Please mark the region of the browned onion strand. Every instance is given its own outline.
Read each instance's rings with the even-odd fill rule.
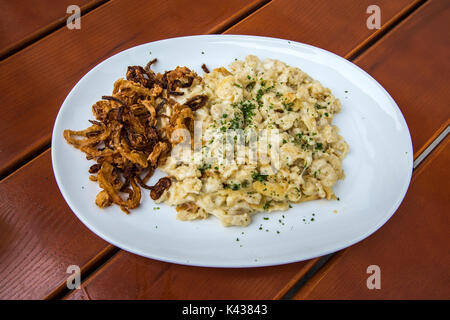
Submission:
[[[170,91],[168,92],[170,95],[179,96],[184,95],[184,92],[174,91]]]
[[[204,106],[206,103],[208,99],[209,98],[205,95],[196,95],[184,103],[188,106],[194,111]]]
[[[151,187],[151,190],[150,195],[153,200],[156,200],[160,198],[163,192],[171,186],[171,179],[167,177],[164,177],[160,179],[159,180],[155,185],[156,186]]]
[[[202,69],[205,73],[210,73],[210,72],[206,65],[204,64],[203,63],[201,67]]]

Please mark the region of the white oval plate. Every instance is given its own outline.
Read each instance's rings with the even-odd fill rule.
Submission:
[[[319,48],[291,41],[264,37],[231,35],[209,35],[169,39],[141,45],[116,54],[95,67],[80,80],[66,98],[58,114],[54,127],[52,141],[52,160],[55,177],[62,194],[72,210],[87,227],[102,238],[116,246],[142,256],[174,263],[215,267],[249,267],[275,265],[304,260],[334,252],[349,246],[367,237],[383,225],[396,211],[406,192],[411,178],[413,162],[412,144],[408,128],[403,116],[395,102],[380,84],[357,66],[334,54]],[[144,189],[140,207],[127,216],[116,205],[102,210],[93,203],[100,187],[88,179],[88,168],[94,162],[86,160],[83,153],[66,143],[62,136],[65,128],[80,130],[89,126],[88,119],[93,119],[90,107],[104,95],[111,94],[114,81],[125,76],[127,66],[145,64],[155,57],[159,60],[152,68],[159,73],[179,66],[187,66],[202,75],[201,65],[205,63],[211,69],[221,66],[227,66],[236,59],[244,59],[250,53],[262,58],[274,58],[301,69],[330,89],[342,103],[342,110],[334,120],[351,149],[343,164],[347,179],[338,182],[334,189],[340,201],[319,200],[296,205],[286,212],[257,214],[249,227],[223,227],[215,217],[189,222],[177,221],[174,208],[155,204]],[[154,183],[163,175],[160,171],[149,183]]]

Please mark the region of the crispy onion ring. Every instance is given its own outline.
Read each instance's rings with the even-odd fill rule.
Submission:
[[[194,111],[204,106],[208,100],[208,96],[204,95],[196,95],[185,102],[185,105],[189,106],[193,111]]]
[[[170,141],[169,137],[176,130],[182,128],[193,132],[194,120],[193,112],[206,104],[208,97],[203,95],[197,95],[180,104],[168,96],[180,96],[186,93],[179,89],[190,87],[198,77],[196,73],[185,67],[178,67],[173,70],[156,74],[150,68],[158,60],[154,59],[144,67],[138,66],[128,66],[125,79],[118,79],[114,84],[112,95],[106,95],[91,107],[96,120],[89,120],[91,126],[83,130],[64,130],[63,135],[67,142],[86,154],[87,159],[96,161],[89,169],[89,179],[97,182],[102,189],[98,194],[95,202],[101,208],[116,204],[126,213],[139,206],[141,195],[141,188],[150,190],[151,199],[158,199],[171,185],[171,179],[167,177],[160,179],[153,187],[146,184],[157,166],[164,161],[171,149],[179,141]]]

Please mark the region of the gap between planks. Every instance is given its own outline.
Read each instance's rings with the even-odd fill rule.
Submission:
[[[375,32],[350,51],[344,58],[352,61],[362,54],[395,27],[425,3],[428,0],[416,0],[408,6],[403,9],[397,14],[384,24],[382,28]],[[33,144],[29,150],[25,150],[18,160],[7,166],[0,174],[0,181],[20,168],[46,150],[51,147],[51,134]],[[248,7],[242,9],[228,19],[209,30],[206,34],[215,34],[222,33],[239,23],[243,22],[258,11],[269,5],[272,0],[263,0],[265,1],[255,3]],[[64,25],[68,16],[54,23],[59,23],[58,26],[51,28],[48,26],[38,31],[41,35],[30,42],[24,43],[22,47],[11,53],[10,55],[20,50],[44,37]],[[97,2],[86,5],[82,9],[82,15],[84,15],[111,0],[98,0]],[[2,52],[0,52],[0,62],[2,59]],[[428,147],[428,142],[424,147]]]
[[[80,269],[82,284],[92,275],[115,256],[121,249],[109,244],[106,248],[101,251],[84,266]],[[246,18],[254,13],[268,4],[272,0],[266,0],[261,2],[257,2],[250,6],[242,9],[228,19],[208,31],[207,34],[222,33],[240,21]],[[10,169],[8,173],[8,176],[12,174],[43,154],[44,152],[48,152],[50,149],[50,142],[42,144],[40,148],[31,153],[27,156],[18,164]],[[67,279],[62,282],[51,292],[43,299],[48,300],[52,300],[61,299],[70,293],[72,291],[66,287]]]
[[[286,300],[292,299],[295,295],[315,274],[324,268],[324,269],[332,267],[333,261],[337,261],[339,255],[340,255],[347,251],[347,248],[343,249],[343,250],[315,259],[317,261],[313,265],[311,269],[306,272],[303,277],[301,277],[287,293],[280,298]],[[450,131],[450,127],[448,124],[443,131],[439,134],[435,134],[427,148],[422,148],[420,153],[417,153],[417,156],[414,161],[413,168],[413,173],[417,168],[432,152],[447,136]],[[324,275],[327,273],[325,271]]]
[[[353,61],[370,48],[384,36],[398,26],[407,18],[425,4],[428,0],[416,0],[398,13],[382,26],[382,28],[372,34],[347,54],[343,57],[350,61]],[[285,293],[280,292],[276,298],[283,299],[290,299],[323,267],[328,265],[329,260],[340,252],[336,252],[325,256],[313,259],[311,268],[301,276],[299,280],[293,284],[291,288],[287,288]],[[415,169],[434,149],[447,135],[449,131],[448,120],[447,123],[439,129],[415,155],[415,159],[413,167]]]
[[[66,21],[70,14],[66,14],[65,16],[60,18],[49,24],[39,29],[31,34],[0,51],[0,62],[3,60],[45,37],[55,31],[66,25]],[[109,1],[110,0],[96,0],[85,5],[80,8],[81,12],[80,17],[90,12]]]
[[[6,166],[4,170],[0,174],[0,182],[7,177],[23,167],[26,164],[51,147],[51,133],[38,141],[37,141],[21,154],[18,160],[13,162]],[[267,5],[272,1],[270,0],[264,0],[262,1],[257,1],[240,10],[221,23],[207,31],[206,34],[213,34],[222,33]],[[55,31],[66,24],[65,23],[67,16],[51,24],[56,24],[56,26],[50,27],[50,25],[36,32],[40,34],[40,36],[35,36],[31,42],[24,42],[23,46],[8,55],[9,56],[23,49],[27,46],[33,43]],[[91,3],[82,8],[82,16],[111,0],[98,0],[95,4]],[[2,59],[2,52],[0,52],[0,62]]]
[[[110,244],[109,244],[95,256],[82,267],[80,271],[80,278],[82,283],[99,269],[100,269],[112,259],[121,249]],[[43,300],[59,300],[68,295],[71,291],[67,286],[67,278],[59,284],[53,291],[46,296]]]
[[[428,0],[416,0],[410,5],[406,7],[389,20],[382,28],[375,32],[348,53],[343,57],[350,61],[354,60],[366,51],[388,33],[398,26],[404,20],[421,7]],[[274,299],[290,299],[321,269],[329,265],[329,261],[340,252],[336,252],[322,257],[312,259],[303,270],[287,284]],[[23,40],[17,43],[0,53],[0,60],[5,58],[23,49],[27,46],[37,41],[64,26],[67,16],[39,30]],[[81,278],[83,283],[92,275],[99,270],[118,253],[122,250],[109,244],[108,246],[91,259],[81,270]],[[241,10],[222,23],[209,30],[206,34],[215,34],[222,33],[229,29],[236,24],[245,20],[256,12],[270,4],[271,0],[267,0],[255,4]],[[416,154],[414,165],[414,169],[426,158],[447,135],[450,130],[448,123],[439,129],[430,139]],[[0,182],[38,157],[50,149],[50,141],[47,141],[42,144],[34,151],[23,157],[21,161],[8,168],[4,174]],[[72,291],[67,288],[65,280],[49,294],[44,299],[48,300],[59,299],[63,298]],[[82,7],[82,15],[87,14],[110,0],[100,0]]]

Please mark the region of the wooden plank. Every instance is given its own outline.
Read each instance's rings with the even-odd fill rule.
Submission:
[[[296,299],[377,298],[450,298],[448,267],[450,260],[447,246],[448,240],[448,195],[449,183],[447,165],[449,161],[448,137],[414,173],[412,184],[402,205],[390,221],[374,235],[359,244],[340,252],[296,294]],[[447,60],[449,40],[440,37],[440,30],[448,30],[450,20],[450,12],[448,2],[431,0],[399,26],[391,33],[357,59],[356,63],[366,69],[389,90],[398,103],[405,116],[411,131],[416,157],[442,131],[448,126],[450,116],[447,102],[449,98],[447,73],[450,71],[449,66],[439,62]],[[382,274],[382,290],[368,290],[365,284],[368,275],[365,268],[372,264],[380,265]]]
[[[413,175],[412,184],[404,201],[399,209],[386,225],[369,238],[352,247],[341,252],[336,256],[321,270],[296,294],[295,299],[450,299],[450,254],[448,248],[448,240],[450,220],[448,213],[450,202],[448,195],[450,176],[448,165],[450,161],[450,137],[447,137],[418,168]],[[367,268],[371,265],[377,265],[380,269],[381,288],[369,290],[366,283],[368,277]]]
[[[411,132],[416,157],[431,142],[430,138],[435,137],[450,123],[450,109],[445,102],[449,100],[448,79],[446,75],[450,73],[450,65],[441,62],[448,60],[448,47],[450,47],[450,39],[435,30],[448,30],[450,26],[450,1],[431,1],[430,5],[426,5],[428,9],[408,20],[408,26],[403,28],[407,34],[401,33],[394,30],[354,61],[378,80],[396,100],[405,116]],[[364,39],[373,37],[373,31],[365,28],[365,20],[368,16],[364,10],[374,1],[308,1],[274,0],[263,9],[258,11],[226,32],[233,34],[251,34],[284,38],[311,44],[347,57],[352,57],[355,53],[354,46],[359,47],[364,43]],[[387,24],[416,3],[396,1],[380,1],[376,3],[381,9],[382,22]],[[349,21],[357,21],[361,24],[359,28],[353,26]],[[416,87],[420,87],[420,94],[411,94]],[[431,25],[426,24],[436,18],[440,21]],[[301,18],[294,13],[300,13]],[[429,112],[432,105],[433,111]]]
[[[249,8],[254,8],[256,1],[250,2],[232,0],[219,7],[207,0],[196,2],[200,7],[188,16],[174,17],[174,13],[192,8],[190,1],[180,1],[176,4],[162,1],[151,7],[132,1],[138,5],[129,8],[129,1],[114,1],[94,11],[83,18],[81,34],[68,35],[66,30],[61,30],[5,60],[0,67],[5,73],[0,74],[0,82],[5,90],[9,90],[2,107],[7,115],[2,114],[1,122],[4,126],[10,120],[23,121],[22,131],[39,132],[49,132],[57,109],[66,92],[81,75],[100,60],[138,42],[144,42],[164,37],[207,31],[219,23],[241,16]],[[60,292],[64,289],[68,266],[74,264],[86,270],[114,251],[114,247],[106,243],[84,227],[73,214],[60,195],[53,177],[49,149],[46,152],[0,182],[0,279],[0,299],[39,299]],[[5,159],[10,148],[4,147],[11,139],[19,144],[16,150],[25,149],[26,144],[19,141],[22,136],[28,143],[31,136],[10,126],[8,134],[4,130],[0,145],[0,159]],[[8,78],[17,85],[23,83],[22,89],[12,86],[3,86]],[[60,65],[60,70],[48,70],[45,75],[46,68]],[[147,21],[153,21],[157,26],[148,29]],[[29,96],[34,96],[35,101],[28,100]],[[24,87],[31,88],[24,94]],[[65,81],[73,81],[67,85]]]
[[[197,268],[168,264],[141,258],[129,253],[121,251],[89,280],[84,283],[81,290],[76,290],[66,298],[71,299],[115,299],[125,297],[135,299],[206,299],[210,298],[267,299],[280,298],[302,277],[317,260],[268,268],[261,268],[245,270],[215,269]],[[265,25],[267,18],[274,13],[273,6],[279,2],[289,5],[296,5],[297,2],[281,0],[274,0],[241,23],[231,29],[232,33],[254,33],[254,30],[246,27],[247,22],[258,28],[267,28],[265,35],[272,36],[272,30],[281,30],[287,21],[279,17],[272,23],[278,23],[276,29],[272,24]],[[349,43],[345,46],[350,54],[354,47],[358,45],[355,39],[348,39]],[[115,284],[113,289],[112,282],[119,275],[124,278],[120,285]],[[329,37],[325,29],[321,31],[324,39]],[[323,22],[328,21],[328,16],[320,16]],[[305,8],[309,8],[309,2],[305,2]],[[318,35],[311,33],[312,40]],[[355,10],[360,7],[354,6],[349,6]],[[341,25],[342,31],[346,28]]]
[[[311,262],[303,262],[271,267],[239,269],[229,268],[211,268],[193,267],[167,263],[144,258],[122,251],[105,264],[102,269],[84,283],[81,290],[75,290],[65,299],[206,299],[272,299],[278,297],[280,292],[286,292],[290,286],[298,280],[298,270],[307,270],[312,266]],[[112,283],[112,279],[120,279],[119,281]]]
[[[416,156],[422,152],[434,138],[450,124],[450,109],[447,104],[450,99],[449,82],[450,64],[442,62],[449,60],[450,37],[442,37],[441,30],[450,30],[450,1],[430,0],[395,29],[354,61],[358,65],[367,71],[385,87],[400,107],[409,127],[413,143],[413,148]]]
[[[220,270],[215,273],[214,269],[206,269],[209,271],[204,273],[209,276],[202,279],[204,288],[206,288],[207,283],[215,282],[216,288],[215,295],[217,296],[230,297],[234,291],[241,297],[249,297],[252,291],[251,288],[258,288],[258,295],[261,297],[268,297],[279,298],[290,288],[292,284],[304,274],[314,260],[305,263],[291,264],[291,265],[269,268],[249,269],[250,271],[245,279],[239,278],[243,285],[238,284],[241,282],[230,281],[235,276],[236,270]],[[150,271],[153,276],[152,270],[159,270],[161,279],[165,279],[170,286],[165,292],[157,291],[157,287],[152,287],[152,289],[140,291],[140,295],[133,295],[142,298],[149,296],[157,296],[161,297],[170,296],[170,292],[175,292],[174,296],[183,294],[190,291],[189,290],[192,285],[191,279],[196,279],[197,283],[199,281],[199,277],[194,276],[197,272],[198,268],[194,268],[168,265],[160,262],[140,258],[124,252],[121,252],[107,264],[109,266],[120,262],[110,274],[114,274],[114,270],[122,270],[124,263],[129,265],[131,268],[134,267],[140,270],[145,274]],[[57,95],[59,91],[69,90],[73,83],[69,85],[65,86],[64,81],[68,81],[67,74],[69,74],[69,79],[76,79],[74,81],[86,71],[78,72],[78,69],[76,70],[63,63],[64,67],[62,71],[58,71],[56,80],[49,82],[55,84],[54,92],[55,91]],[[94,51],[95,48],[106,57],[126,47],[136,44],[132,42],[142,36],[140,34],[129,37],[125,36],[128,40],[123,43],[117,44],[117,37],[115,41],[116,46],[111,49],[111,45],[115,42],[106,39],[102,44],[107,47],[110,51],[101,49],[92,44],[83,44],[85,50],[90,48]],[[89,285],[83,287],[87,290],[94,293],[96,298],[100,298],[102,294],[106,294],[104,290],[99,289],[96,291],[95,286],[105,284],[111,287],[111,278],[101,275],[105,272],[109,272],[109,268],[102,267],[99,272],[95,273],[91,279],[85,283]],[[72,46],[76,53],[77,54],[66,54],[66,58],[80,55],[82,56],[81,61],[91,61],[88,55],[93,53],[87,53],[76,48],[76,46],[81,39],[80,37],[77,41],[68,40]],[[44,101],[38,105],[51,105],[51,101],[55,101],[53,97],[48,97],[43,94],[42,98]],[[130,287],[125,292],[133,292],[141,283],[130,283]],[[176,270],[174,277],[174,281],[171,280],[170,271],[167,275],[164,270],[167,265],[167,270]],[[40,51],[35,48],[30,47],[22,52],[24,54],[28,52],[36,53]],[[190,296],[204,297],[204,292],[193,291]],[[111,4],[106,5],[95,11],[95,14],[112,6],[115,2]],[[133,27],[131,21],[129,24],[125,23],[122,27],[128,30]],[[154,27],[157,29],[153,35],[155,37],[167,37],[162,35],[157,35],[156,31],[162,31],[158,27]],[[48,84],[46,85],[41,85],[42,89],[47,93],[49,93]],[[52,59],[57,59],[60,64],[66,60],[56,56]],[[56,110],[43,110],[42,112],[50,114]],[[218,277],[223,277],[229,281],[220,282]],[[45,131],[44,124],[39,130],[43,133]],[[45,38],[46,41],[55,41],[53,44],[55,45],[57,41]],[[182,278],[177,277],[178,273],[184,274]],[[58,32],[48,38],[59,36]],[[102,14],[103,19],[107,18],[108,14]],[[266,273],[265,269],[271,270],[269,275]],[[34,107],[35,114],[37,114],[37,106]],[[22,174],[22,170],[19,170],[16,174]],[[74,295],[79,295],[79,291],[75,291]],[[53,211],[53,209],[49,204],[48,209]],[[250,273],[251,270],[256,270],[256,273]],[[86,18],[82,25],[86,26]],[[35,47],[39,47],[41,43],[37,43]],[[327,17],[324,17],[324,22],[327,22]],[[93,15],[89,14],[85,17],[87,18]],[[94,37],[91,41],[98,40]],[[209,27],[211,31],[215,27]],[[187,32],[189,31],[181,30],[180,32]],[[46,46],[50,46],[47,42],[45,42]],[[265,282],[269,285],[260,284]],[[62,100],[63,96],[61,94],[60,99]],[[267,6],[261,10],[266,10]],[[96,25],[92,21],[92,26]],[[115,31],[121,33],[116,28]],[[82,239],[78,239],[82,244]],[[148,281],[147,285],[152,285]],[[50,161],[48,160],[39,160],[40,161]],[[112,33],[107,32],[110,36]],[[33,53],[30,58],[34,57]],[[132,22],[136,24],[136,20]],[[281,276],[277,274],[281,272]],[[270,288],[274,286],[274,290]],[[355,43],[356,47],[359,44]],[[128,259],[125,254],[129,256]],[[26,119],[28,117],[22,117]],[[27,138],[27,136],[21,138]],[[43,144],[45,144],[45,138]],[[46,169],[50,171],[50,168]],[[145,261],[141,263],[143,259]],[[24,275],[25,278],[28,275]]]
[[[88,267],[94,257],[102,252],[106,252],[111,249],[109,245],[87,229],[75,216],[60,195],[51,168],[50,152],[48,151],[21,169],[21,174],[15,174],[0,182],[0,299],[32,299],[45,297],[55,288],[63,285],[68,276],[66,272],[68,265],[77,265],[84,268]]]
[[[389,1],[385,0],[375,2],[371,0],[312,1],[304,0],[300,1],[294,0],[272,0],[264,9],[256,12],[227,31],[228,34],[247,34],[273,37],[292,40],[313,45],[343,56],[350,56],[359,47],[381,30],[371,30],[367,28],[366,21],[369,16],[366,12],[367,7],[376,3],[380,8],[382,29],[388,27],[392,21],[418,3],[418,1],[406,0]]]
[[[0,140],[0,177],[9,172],[25,159],[48,146],[55,117],[66,95],[79,79],[96,64],[116,53],[132,46],[165,38],[202,33],[217,30],[216,26],[224,26],[263,4],[266,0],[235,0],[215,2],[208,0],[196,0],[195,5],[189,0],[172,1],[158,0],[150,1],[144,0],[115,0],[107,3],[82,17],[81,30],[70,30],[62,28],[23,50],[0,62],[0,86],[7,94],[2,97],[0,124],[0,136],[9,138]]]
[[[67,7],[71,5],[77,5],[82,9],[95,5],[102,1],[96,0],[61,0],[57,1],[49,0],[29,0],[25,1],[0,1],[0,56],[3,56],[5,52],[10,52],[14,48],[20,46],[21,43],[35,37],[39,34],[43,34],[49,27],[59,22],[64,22],[66,18]]]
[[[430,138],[435,137],[450,123],[450,109],[447,105],[450,95],[447,76],[450,72],[450,65],[441,62],[448,60],[448,50],[450,39],[435,30],[448,30],[450,26],[450,1],[432,1],[433,5],[426,5],[428,9],[408,20],[408,27],[401,27],[406,33],[393,31],[384,37],[354,62],[367,71],[384,86],[397,102],[405,117],[410,129],[416,156],[426,148],[431,141]],[[290,39],[315,45],[347,57],[353,56],[355,43],[361,42],[373,32],[364,27],[350,29],[348,21],[358,21],[363,25],[367,16],[363,14],[371,1],[326,2],[322,1],[310,1],[305,4],[300,1],[276,0],[268,4],[264,10],[260,10],[232,28],[226,33],[241,34],[252,34]],[[395,1],[377,2],[381,9],[382,21],[390,21],[407,9],[400,10],[405,3]],[[438,18],[439,22],[432,25],[427,23]],[[420,94],[410,94],[414,92],[420,86]],[[294,12],[301,12],[301,19],[297,16]],[[432,105],[433,111],[429,112]],[[319,23],[323,20],[327,23]]]

